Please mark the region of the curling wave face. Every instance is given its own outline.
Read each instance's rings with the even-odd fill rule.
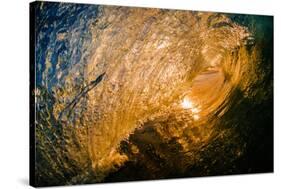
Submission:
[[[68,30],[58,26],[53,38],[48,41],[50,48],[42,50],[45,67],[38,69],[37,78],[41,79],[36,90],[38,110],[46,100],[46,91],[52,91],[51,100],[43,115],[38,115],[39,126],[37,130],[38,146],[44,154],[57,154],[57,160],[45,156],[46,163],[52,165],[52,176],[41,170],[41,176],[52,178],[55,174],[60,182],[72,183],[161,178],[237,173],[232,166],[247,150],[247,143],[237,126],[242,114],[236,115],[233,111],[240,111],[241,105],[245,108],[241,112],[248,112],[243,99],[255,99],[260,102],[268,100],[271,96],[270,91],[258,99],[255,95],[263,93],[254,87],[261,80],[268,80],[270,73],[260,75],[259,68],[263,54],[257,43],[256,35],[246,27],[233,21],[230,15],[203,12],[115,7],[95,7],[91,10],[82,7],[75,19],[75,23],[67,26]],[[55,130],[53,139],[44,137],[49,130]],[[62,48],[66,43],[69,50],[56,52],[56,48]],[[132,169],[146,172],[147,174],[132,173]],[[65,14],[65,10],[58,8],[57,13]],[[45,166],[38,162],[38,171]],[[40,30],[39,37],[44,35],[44,31]],[[55,143],[55,149],[48,150]],[[56,129],[50,125],[56,125]]]

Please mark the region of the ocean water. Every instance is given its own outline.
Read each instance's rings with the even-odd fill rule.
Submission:
[[[246,15],[189,11],[75,4],[38,2],[34,7],[36,13],[35,24],[35,57],[36,85],[34,90],[36,110],[36,143],[35,180],[38,185],[64,185],[90,183],[221,175],[267,172],[273,172],[273,17],[268,16]]]

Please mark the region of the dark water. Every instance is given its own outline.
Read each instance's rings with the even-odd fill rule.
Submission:
[[[246,15],[185,11],[172,11],[166,10],[67,4],[63,3],[44,3],[38,2],[34,7],[36,14],[35,22],[36,86],[34,93],[36,98],[36,149],[35,182],[39,186],[154,179],[269,172],[273,172],[273,17],[267,16]]]

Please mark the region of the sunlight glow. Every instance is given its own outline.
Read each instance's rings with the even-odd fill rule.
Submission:
[[[197,120],[201,117],[197,114],[200,112],[199,108],[195,107],[194,103],[190,100],[186,98],[185,97],[181,103],[182,108],[188,110],[190,110],[194,119],[195,120]]]
[[[185,98],[181,104],[184,109],[189,109],[193,108],[193,103],[189,100]]]
[[[193,115],[194,120],[198,120],[200,118],[199,115],[195,114],[196,115]]]

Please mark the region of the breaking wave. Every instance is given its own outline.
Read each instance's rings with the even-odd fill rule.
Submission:
[[[270,171],[270,161],[272,157],[273,116],[273,76],[272,17],[252,16],[218,13],[105,6],[95,6],[52,3],[39,3],[36,9],[38,13],[36,23],[36,157],[36,181],[45,185],[52,185],[150,179],[246,173],[265,171]]]

